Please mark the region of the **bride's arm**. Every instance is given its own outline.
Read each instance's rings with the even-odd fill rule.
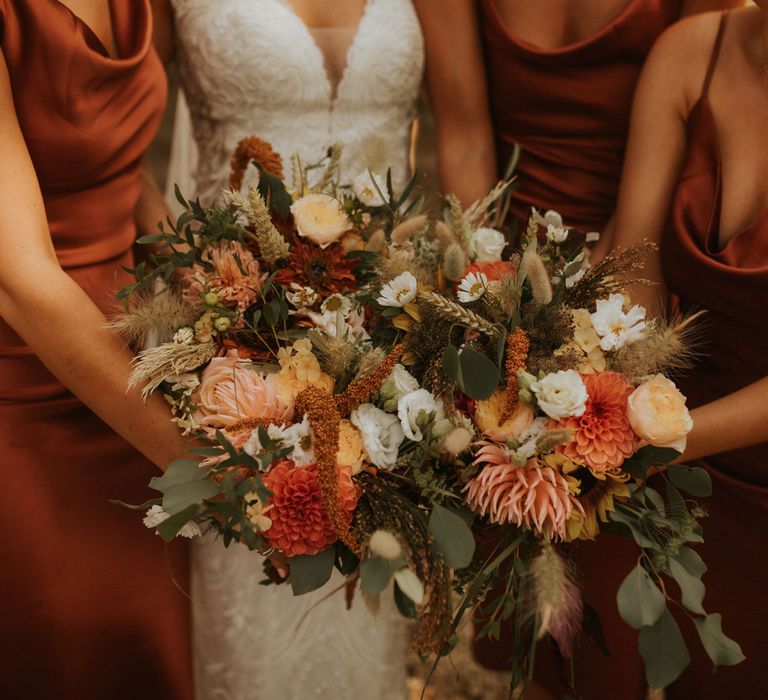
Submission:
[[[58,379],[122,436],[162,468],[185,451],[185,441],[170,420],[167,407],[159,396],[145,404],[136,390],[127,391],[131,357],[118,337],[105,328],[105,318],[85,293],[62,269],[57,260],[50,236],[43,202],[35,172],[16,118],[6,64],[0,55],[0,151],[3,155],[3,166],[0,170],[0,276],[0,315],[22,338]]]
[[[442,190],[447,193],[455,193],[466,205],[487,194],[497,179],[496,162],[481,48],[474,1],[469,0],[414,0],[425,38],[427,85],[436,127],[438,170]]]

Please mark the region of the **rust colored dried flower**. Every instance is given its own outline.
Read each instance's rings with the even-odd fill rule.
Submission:
[[[518,394],[518,384],[517,373],[525,368],[525,364],[528,356],[529,346],[529,339],[526,331],[518,327],[507,339],[507,352],[505,362],[506,396],[506,404],[499,423],[504,423],[514,411],[519,401]]]
[[[344,416],[348,416],[355,407],[364,402],[380,387],[383,382],[391,373],[394,366],[401,358],[406,347],[402,343],[397,345],[377,368],[349,385],[343,393],[335,396],[335,404],[339,413]]]
[[[249,164],[253,161],[262,169],[280,179],[284,178],[282,159],[269,143],[254,136],[241,139],[236,147],[231,160],[231,171],[229,184],[232,189],[239,190],[242,184],[244,174]]]

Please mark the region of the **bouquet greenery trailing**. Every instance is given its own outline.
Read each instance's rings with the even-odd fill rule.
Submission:
[[[623,295],[625,282],[640,266],[644,246],[615,252],[591,266],[582,244],[554,212],[534,212],[518,247],[511,249],[501,229],[509,183],[503,181],[484,199],[465,210],[450,196],[439,213],[425,212],[416,177],[397,193],[390,178],[366,171],[349,184],[339,180],[340,146],[332,147],[322,162],[308,165],[294,157],[292,185],[284,183],[281,160],[267,144],[252,137],[241,142],[233,159],[232,187],[210,208],[176,194],[185,211],[178,220],[139,241],[156,247],[148,262],[132,270],[136,282],[119,292],[126,311],[112,323],[138,350],[132,381],[148,393],[161,390],[180,429],[209,441],[189,459],[178,460],[150,484],[161,496],[145,504],[145,524],[166,539],[215,531],[226,546],[246,546],[265,556],[265,582],[289,584],[297,595],[322,587],[336,568],[346,577],[348,596],[358,587],[369,602],[391,589],[400,612],[416,621],[413,644],[421,654],[447,655],[466,612],[475,611],[484,621],[481,633],[498,636],[502,624],[514,626],[513,686],[531,679],[536,642],[549,634],[562,658],[570,658],[585,613],[569,544],[610,531],[624,534],[638,546],[638,561],[617,593],[619,612],[637,630],[650,686],[665,687],[688,664],[688,654],[669,607],[672,579],[714,665],[739,663],[741,652],[721,631],[719,615],[704,611],[703,562],[690,545],[703,540],[698,520],[706,513],[690,497],[706,496],[712,488],[706,470],[671,464],[682,453],[691,422],[683,397],[668,376],[688,364],[691,320],[650,319]],[[253,163],[259,183],[241,192],[243,173]],[[647,475],[665,465],[652,486]]]

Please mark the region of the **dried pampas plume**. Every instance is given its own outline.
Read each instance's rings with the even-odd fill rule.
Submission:
[[[142,397],[146,400],[167,378],[195,370],[210,360],[216,355],[217,349],[215,343],[193,344],[187,344],[170,342],[142,351],[134,360],[134,366],[129,379],[129,388],[142,386]]]
[[[552,300],[552,288],[549,275],[542,259],[532,246],[523,255],[521,261],[519,274],[529,281],[534,300],[541,305],[548,305]]]
[[[192,308],[176,295],[168,291],[164,291],[158,294],[149,294],[132,297],[128,311],[110,320],[106,326],[121,336],[131,347],[138,348],[146,346],[150,338],[155,342],[163,343],[169,341],[177,329],[192,324],[196,315]]]
[[[531,563],[530,572],[533,579],[533,587],[538,625],[537,636],[540,640],[547,633],[554,638],[563,657],[569,658],[572,653],[574,639],[581,626],[583,605],[580,590],[575,582],[566,562],[551,544],[545,544],[540,553]]]
[[[453,281],[458,281],[463,277],[468,265],[468,258],[462,246],[454,242],[449,245],[444,252],[443,263],[443,268],[446,279]]]
[[[696,348],[702,327],[701,319],[706,312],[700,311],[688,317],[677,315],[667,318],[661,316],[654,319],[646,336],[642,339],[624,347],[617,353],[610,368],[632,378],[640,378],[654,373],[672,374],[681,373],[693,367],[699,355]]]
[[[428,220],[426,215],[422,214],[410,218],[401,223],[393,229],[391,236],[392,242],[397,245],[403,245],[419,233],[424,233],[428,226]]]

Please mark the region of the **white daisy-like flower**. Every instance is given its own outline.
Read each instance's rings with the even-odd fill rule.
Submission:
[[[201,530],[198,524],[194,521],[190,521],[181,528],[178,534],[179,535],[186,538],[191,538],[203,536]]]
[[[281,443],[283,447],[292,449],[290,458],[298,468],[314,463],[316,460],[313,443],[313,437],[309,422],[308,416],[305,415],[302,423],[295,423],[288,427],[268,425],[267,432],[271,440]]]
[[[383,306],[401,308],[412,301],[415,297],[417,293],[417,281],[414,275],[407,271],[402,273],[383,286],[377,300],[379,304]]]
[[[290,291],[286,291],[286,298],[295,308],[308,308],[313,306],[317,301],[319,296],[315,290],[310,287],[305,287],[294,282],[290,286]]]
[[[488,285],[488,277],[483,273],[470,272],[462,279],[459,285],[457,294],[459,301],[466,303],[475,301],[481,297],[487,291]]]
[[[353,307],[352,300],[337,293],[330,296],[324,300],[320,307],[323,314],[334,314],[341,313],[342,317],[345,318],[351,313]]]
[[[157,528],[161,524],[172,516],[165,511],[161,505],[153,505],[146,513],[142,523],[148,528],[153,529]],[[202,533],[198,524],[191,520],[182,527],[178,533],[181,537],[190,538],[201,536]]]
[[[601,338],[600,347],[605,351],[617,350],[644,337],[646,326],[645,317],[647,312],[643,307],[635,305],[630,308],[628,312],[623,312],[624,298],[622,294],[613,294],[607,299],[598,300],[596,304],[596,311],[590,316],[593,328]]]

